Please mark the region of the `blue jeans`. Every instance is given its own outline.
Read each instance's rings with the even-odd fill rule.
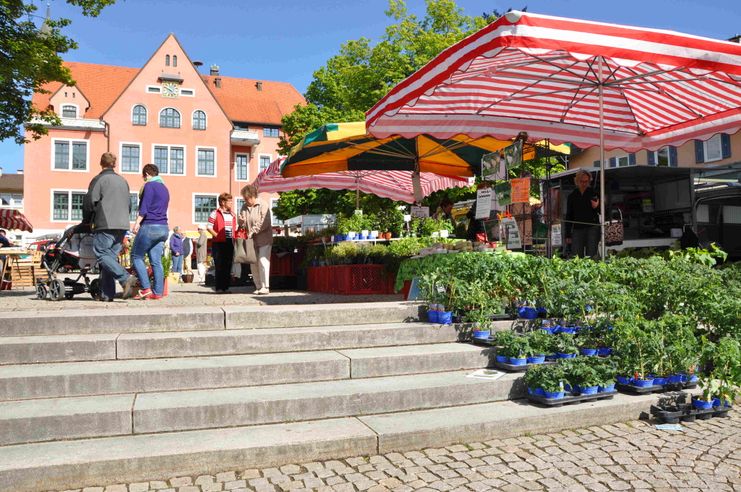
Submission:
[[[169,229],[167,225],[144,224],[140,228],[135,239],[131,254],[132,262],[142,289],[149,289],[151,286],[143,256],[147,255],[152,269],[154,281],[153,292],[157,295],[163,295],[164,289],[164,274],[162,264],[162,259],[164,252],[164,244],[167,239]]]
[[[173,254],[171,255],[172,263],[172,267],[171,269],[173,273],[182,273],[183,261],[183,256],[181,255],[176,256]]]
[[[113,299],[116,291],[115,284],[116,281],[123,285],[130,275],[127,272],[118,262],[118,256],[122,248],[122,242],[126,232],[125,230],[99,230],[94,233],[93,249],[100,269],[100,274],[99,279],[102,297],[109,299]]]

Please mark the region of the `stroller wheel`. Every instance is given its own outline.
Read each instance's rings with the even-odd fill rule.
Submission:
[[[62,300],[65,296],[65,285],[61,280],[55,279],[51,281],[49,289],[51,296],[50,296],[52,300],[57,301]]]
[[[48,289],[46,285],[42,283],[38,283],[36,287],[36,294],[38,299],[43,300],[47,298],[48,294]]]
[[[100,282],[98,278],[91,280],[91,282],[89,288],[89,292],[92,298],[96,300],[100,298],[101,292],[100,286]]]

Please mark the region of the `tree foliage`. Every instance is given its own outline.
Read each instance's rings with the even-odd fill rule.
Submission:
[[[40,29],[32,19],[38,16],[36,6],[24,0],[0,0],[0,140],[12,138],[20,144],[25,142],[23,125],[35,139],[47,133],[46,125],[59,123],[58,117],[46,108],[34,108],[30,100],[34,92],[43,92],[42,86],[47,83],[56,81],[70,85],[74,84],[69,71],[63,66],[61,54],[77,47],[76,42],[62,33],[62,29],[71,23],[68,19],[46,20]],[[116,0],[66,0],[69,4],[81,8],[83,15],[96,17],[104,7],[113,4]]]
[[[383,36],[375,43],[366,38],[348,41],[341,46],[338,54],[329,59],[325,65],[316,70],[305,94],[307,105],[298,107],[282,119],[283,136],[280,143],[281,152],[287,155],[306,133],[326,123],[364,120],[364,113],[393,87],[421,67],[446,48],[495,20],[500,15],[495,12],[477,17],[466,16],[453,0],[426,0],[426,14],[421,19],[409,12],[404,0],[389,0],[386,14],[393,22],[387,27]],[[343,203],[344,192],[320,191],[309,190],[282,193],[278,207],[288,217],[301,214],[303,210],[334,211]],[[354,209],[355,195],[352,191],[351,202]],[[367,202],[365,197],[362,203],[364,208]],[[316,204],[310,205],[311,200],[317,200]]]

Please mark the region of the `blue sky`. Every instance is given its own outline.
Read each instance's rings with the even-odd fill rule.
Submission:
[[[85,18],[62,0],[50,0],[52,16],[71,18],[72,24],[64,31],[79,43],[79,48],[65,55],[66,60],[136,67],[142,66],[170,31],[175,33],[191,59],[220,66],[222,74],[229,76],[291,82],[299,91],[304,92],[314,72],[336,53],[344,41],[364,37],[377,41],[391,21],[384,15],[388,0],[222,0],[218,1],[188,0],[120,0],[96,18]],[[741,32],[741,8],[738,0],[630,0],[614,1],[592,0],[523,0],[519,2],[492,0],[456,0],[467,15],[527,6],[531,12],[666,29],[724,40]],[[10,140],[0,143],[0,164],[7,173],[23,167],[23,148]],[[422,18],[424,14],[425,0],[407,0],[408,9]],[[46,2],[34,0],[44,14]]]

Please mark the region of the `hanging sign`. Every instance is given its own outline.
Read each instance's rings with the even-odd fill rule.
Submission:
[[[517,178],[511,179],[511,203],[529,203],[530,191],[530,180],[529,176],[524,178]]]
[[[504,179],[505,175],[504,168],[501,164],[503,162],[499,151],[483,155],[481,161],[481,176],[483,181],[492,181]]]
[[[520,236],[520,232],[515,219],[512,217],[504,217],[500,223],[503,230],[500,236],[503,240],[507,249],[522,249],[522,242]]]
[[[511,185],[509,181],[502,181],[504,182],[497,183],[494,188],[496,198],[496,202],[501,206],[505,206],[511,204]]]
[[[425,218],[430,216],[429,207],[412,205],[411,208],[411,216],[414,217]]]
[[[562,246],[561,224],[553,224],[551,227],[551,245],[554,247],[558,247]]]
[[[475,219],[489,219],[491,211],[492,189],[490,188],[481,188],[477,190],[476,206],[476,210]]]
[[[511,169],[514,167],[519,166],[522,162],[522,140],[518,140],[511,145],[504,148],[500,150],[501,156],[505,169]]]

